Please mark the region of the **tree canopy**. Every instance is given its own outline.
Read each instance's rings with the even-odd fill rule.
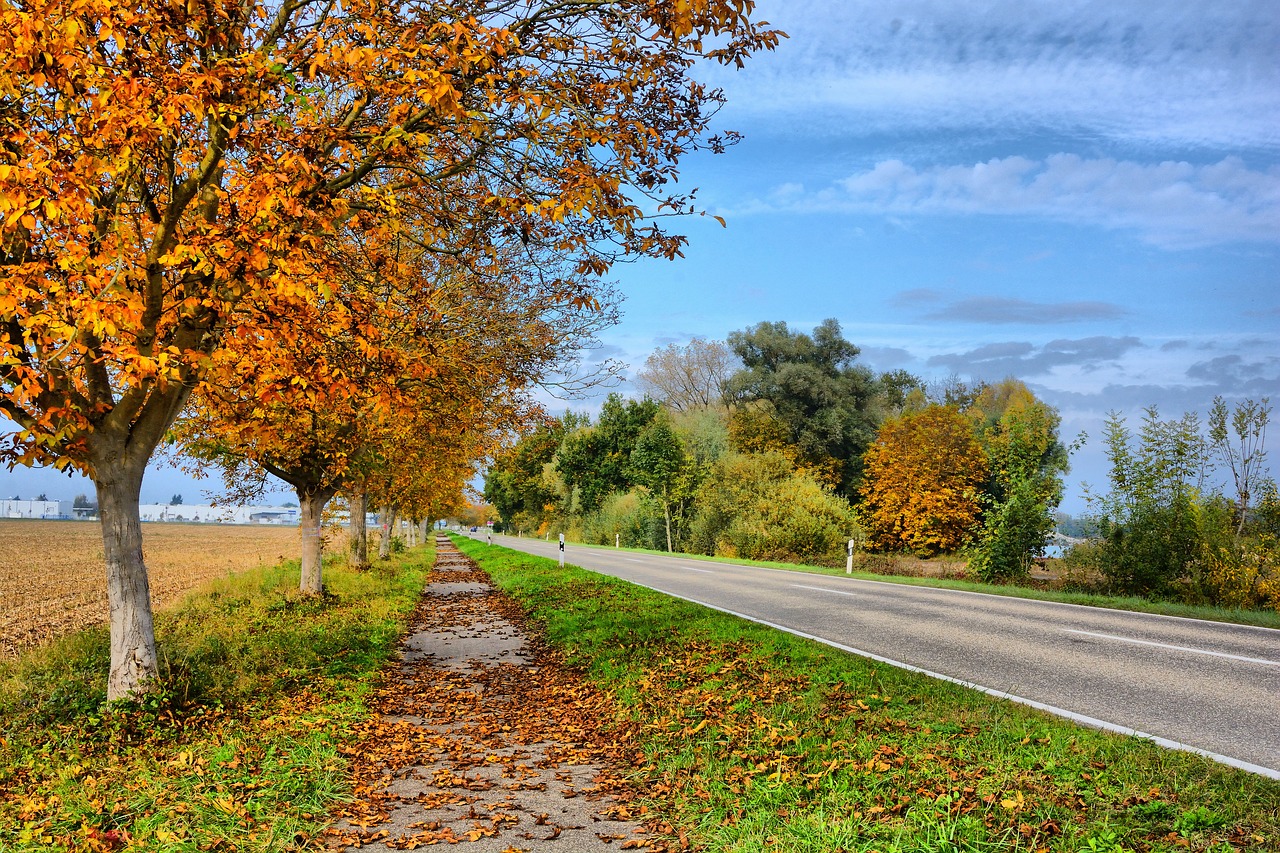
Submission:
[[[628,400],[612,393],[605,402],[595,425],[582,428],[564,438],[554,464],[568,487],[577,490],[579,508],[587,513],[598,509],[607,495],[615,491],[625,491],[636,483],[631,462],[631,455],[641,434],[653,423],[659,412],[659,405],[650,399]]]
[[[860,349],[843,337],[839,323],[834,319],[825,320],[810,335],[790,330],[785,322],[764,322],[743,331],[731,333],[727,341],[744,366],[729,382],[730,396],[738,402],[758,401],[767,404],[770,415],[784,427],[788,442],[798,449],[799,457],[815,469],[835,468],[837,489],[849,496],[860,477],[861,457],[876,434],[877,420],[874,404],[879,390],[875,377],[866,367],[855,363]]]
[[[637,385],[649,396],[675,412],[686,412],[709,407],[727,407],[727,384],[731,376],[740,365],[733,353],[724,342],[695,337],[683,346],[673,343],[657,349],[647,357],[644,367],[636,376]]]
[[[863,486],[861,511],[868,545],[876,550],[906,550],[927,556],[955,550],[975,537],[981,515],[980,495],[987,476],[987,461],[969,420],[951,406],[934,405],[885,423],[866,455],[866,480]]]

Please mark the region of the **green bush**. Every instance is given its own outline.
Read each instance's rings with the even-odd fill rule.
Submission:
[[[1098,568],[1106,579],[1109,589],[1114,592],[1147,596],[1174,594],[1178,580],[1186,577],[1200,552],[1202,542],[1197,517],[1196,501],[1190,494],[1176,495],[1167,505],[1145,503],[1134,510],[1122,522],[1105,517],[1099,522],[1102,536]]]
[[[792,471],[786,459],[776,454],[730,454],[716,467],[699,495],[699,511],[691,526],[691,543],[701,554],[785,562],[801,562],[832,565],[843,562],[847,540],[857,535],[858,528],[850,504],[805,473]]]
[[[615,544],[615,535],[619,537],[619,544],[625,547],[651,547],[648,530],[651,526],[650,511],[638,492],[614,492],[604,499],[599,510],[582,519],[582,541],[588,544],[606,545],[611,546]]]
[[[1028,577],[1034,556],[1041,554],[1045,541],[1052,530],[1053,520],[1046,503],[1038,497],[1030,481],[1017,484],[1006,501],[991,509],[986,519],[982,536],[976,552],[969,563],[969,571],[985,582],[992,583],[1024,580]]]

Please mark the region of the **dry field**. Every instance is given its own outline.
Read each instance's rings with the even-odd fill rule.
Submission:
[[[20,520],[0,520],[0,658],[14,658],[20,649],[78,629],[105,622],[108,614],[100,526],[93,522]],[[148,566],[153,604],[157,608],[180,601],[184,595],[207,580],[297,556],[299,535],[296,527],[177,524],[143,524],[145,562]]]

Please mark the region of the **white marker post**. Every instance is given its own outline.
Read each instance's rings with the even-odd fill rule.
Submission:
[[[618,549],[620,546],[620,534],[615,533],[615,549]]]
[[[559,564],[562,568],[564,564],[565,544],[565,538],[562,532],[559,536]]]
[[[850,539],[847,544],[847,550],[846,573],[851,574],[852,570],[854,549],[856,540]]]

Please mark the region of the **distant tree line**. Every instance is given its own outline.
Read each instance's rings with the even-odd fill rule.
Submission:
[[[719,341],[695,339],[685,346],[670,345],[652,353],[636,380],[646,394],[640,400],[611,395],[594,421],[573,412],[546,422],[502,453],[488,473],[484,494],[508,530],[539,535],[562,531],[581,541],[761,559],[839,563],[851,537],[868,550],[932,555],[970,549],[979,576],[992,580],[1025,576],[1052,533],[1068,454],[1058,438],[1059,416],[1017,380],[969,385],[954,379],[931,387],[904,370],[877,374],[858,362],[859,348],[844,338],[838,322],[827,319],[809,334],[790,329],[785,322],[764,322]]]
[[[859,348],[844,338],[838,322],[828,319],[807,335],[780,322],[763,322],[719,341],[700,339],[655,350],[637,376],[641,399],[610,395],[596,419],[573,413],[547,420],[502,451],[488,472],[484,494],[506,529],[530,536],[565,532],[571,540],[765,560],[841,564],[849,538],[867,552],[920,555],[963,554],[972,577],[991,582],[1024,582],[1056,531],[1084,541],[1066,559],[1071,582],[1112,591],[1242,606],[1278,606],[1276,486],[1265,475],[1265,431],[1270,411],[1268,402],[1243,401],[1233,410],[1218,398],[1205,424],[1193,414],[1165,422],[1150,408],[1136,437],[1118,413],[1111,415],[1103,438],[1112,467],[1108,492],[1089,491],[1089,512],[1077,519],[1058,512],[1070,449],[1060,440],[1060,415],[1017,379],[967,384],[956,377],[930,384],[902,370],[876,374],[858,361]],[[1215,463],[1230,473],[1231,497],[1206,485]]]

